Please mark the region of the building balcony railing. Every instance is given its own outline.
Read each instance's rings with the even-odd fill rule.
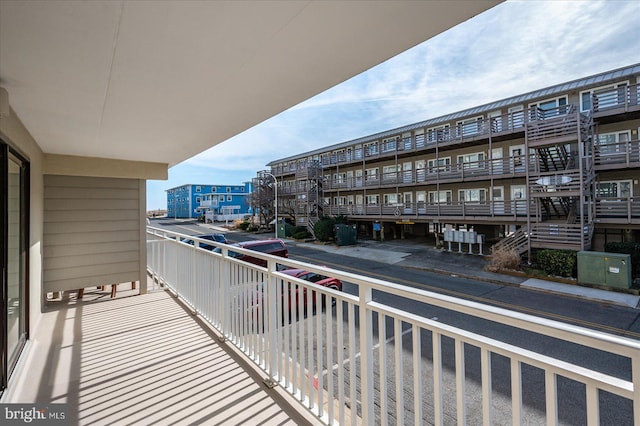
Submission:
[[[201,200],[199,204],[200,207],[203,208],[207,208],[218,207],[219,205],[219,203],[217,199],[215,200]]]
[[[376,218],[391,220],[398,219],[421,219],[425,221],[442,218],[465,220],[495,218],[523,221],[527,220],[527,201],[522,199],[499,201],[495,200],[479,201],[436,203],[420,202],[384,204],[367,204],[323,205],[323,213],[332,216],[345,215],[355,219],[359,217]],[[640,223],[640,202],[636,199],[630,198],[598,198],[595,202],[596,222],[605,223],[621,223],[636,224]],[[536,204],[532,201],[530,208],[531,216],[535,216]],[[563,192],[556,195],[561,197]],[[584,206],[586,212],[588,206]]]
[[[597,117],[619,112],[627,112],[633,110],[638,110],[640,106],[640,85],[636,84],[618,86],[617,88],[608,88],[595,91],[592,95],[591,101],[594,115]]]
[[[596,144],[595,149],[595,165],[596,169],[606,170],[612,168],[640,167],[640,140],[636,139],[623,142],[611,143],[604,143]]]
[[[629,224],[638,222],[640,218],[640,201],[638,198],[628,197],[622,198],[598,198],[595,202],[595,206],[596,222],[607,223],[607,222],[616,223],[625,223]]]
[[[330,216],[344,215],[354,217],[361,216],[387,218],[400,218],[404,219],[419,218],[459,217],[461,219],[473,216],[511,218],[521,217],[526,219],[527,211],[527,200],[515,200],[509,201],[456,202],[444,203],[436,203],[416,202],[395,204],[372,204],[334,205],[324,206],[323,211]]]
[[[520,424],[524,421],[537,424],[556,424],[564,418],[590,425],[606,424],[610,415],[640,425],[640,343],[630,339],[509,310],[341,271],[239,249],[266,262],[265,268],[230,257],[227,246],[222,245],[220,254],[179,242],[186,236],[148,227],[147,234],[148,269],[153,278],[174,292],[202,319],[264,371],[266,384],[282,387],[299,401],[301,411],[309,410],[326,424],[406,424],[443,423],[445,417],[464,425],[473,420],[485,424]],[[280,272],[281,266],[302,268],[342,280],[350,285],[343,293],[302,281]]]

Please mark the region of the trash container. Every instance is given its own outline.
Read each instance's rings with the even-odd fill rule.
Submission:
[[[336,243],[339,246],[352,245],[356,245],[357,235],[356,225],[337,224],[334,228]]]

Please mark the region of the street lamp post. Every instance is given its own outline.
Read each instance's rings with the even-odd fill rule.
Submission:
[[[274,186],[275,198],[274,202],[275,208],[275,217],[274,222],[275,234],[275,238],[278,238],[278,188],[277,190],[278,183],[276,177],[272,174],[268,172],[264,171],[263,174],[268,175],[273,178],[274,182]]]

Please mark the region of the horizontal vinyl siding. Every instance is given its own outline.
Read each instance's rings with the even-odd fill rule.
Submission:
[[[139,179],[114,179],[45,175],[43,259],[44,287],[46,292],[75,289],[129,281],[140,280],[140,207],[141,199]]]

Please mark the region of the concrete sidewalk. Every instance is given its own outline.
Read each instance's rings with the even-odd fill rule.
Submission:
[[[312,242],[301,242],[288,239],[283,239],[287,244],[294,245],[337,254],[344,256],[365,259],[455,276],[485,281],[503,285],[519,286],[528,289],[560,294],[636,308],[640,306],[640,296],[626,293],[599,289],[577,285],[490,272],[484,270],[487,260],[486,256],[463,254],[436,249],[420,241],[404,240],[391,240],[382,242],[371,240],[359,240],[357,245],[351,246],[338,246],[331,244],[323,244]],[[210,229],[227,234],[237,232],[218,226],[209,224],[203,225]],[[274,234],[264,234],[264,238],[272,238]]]

